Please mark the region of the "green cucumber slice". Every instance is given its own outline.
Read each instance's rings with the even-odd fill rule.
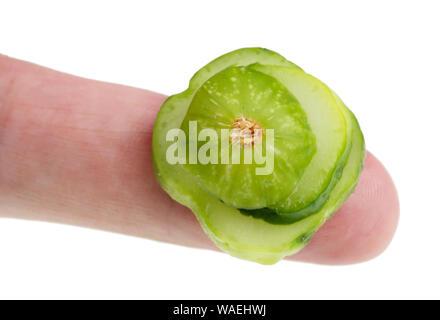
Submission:
[[[222,201],[215,193],[209,191],[201,182],[200,176],[180,164],[172,165],[166,161],[166,152],[172,142],[166,140],[167,132],[171,129],[186,127],[183,123],[196,94],[206,81],[228,67],[235,66],[247,66],[253,64],[287,66],[291,71],[300,69],[273,51],[255,48],[247,48],[238,50],[218,58],[195,74],[191,81],[188,89],[180,94],[172,96],[164,103],[157,117],[153,137],[153,161],[157,179],[166,192],[173,198],[193,211],[205,231],[218,247],[234,256],[266,264],[272,264],[286,256],[301,250],[308,242],[313,234],[337,209],[354,189],[361,170],[365,152],[362,134],[355,118],[342,103],[336,95],[331,94],[346,122],[346,129],[351,126],[351,134],[346,135],[346,140],[350,140],[352,146],[348,154],[347,160],[340,176],[320,210],[293,223],[278,225],[243,214],[235,207]],[[289,89],[286,82],[277,77],[272,77],[282,84],[299,100],[296,94]],[[312,132],[317,138],[317,135],[309,121]],[[323,193],[321,189],[315,193],[319,196]],[[310,203],[308,199],[301,204],[306,205]],[[342,158],[338,157],[335,161],[334,165]],[[308,166],[299,180],[304,176]],[[256,66],[252,66],[246,69],[251,69]],[[301,104],[307,116],[307,112]]]
[[[273,145],[273,164],[257,164],[253,158],[249,164],[245,164],[244,157],[245,148],[252,153],[253,145],[244,145],[240,154],[240,164],[232,164],[231,158],[234,144],[228,142],[228,163],[221,164],[221,155],[218,151],[219,138],[213,142],[213,156],[208,159],[209,163],[190,163],[186,161],[185,168],[198,178],[200,184],[209,192],[227,204],[236,208],[252,208],[273,207],[288,196],[296,186],[316,150],[315,138],[308,124],[306,115],[295,97],[280,83],[275,78],[249,68],[232,66],[221,71],[204,83],[195,94],[182,125],[189,146],[192,142],[199,151],[206,142],[195,139],[202,130],[216,130],[216,137],[221,137],[221,130],[228,131],[236,119],[249,118],[255,121],[265,129],[272,129],[274,138]],[[193,140],[189,139],[190,134],[189,123],[197,124],[197,130],[193,136]],[[271,174],[261,175],[257,174],[257,168],[263,169],[268,167],[272,170]],[[265,137],[262,137],[262,150],[268,150]]]

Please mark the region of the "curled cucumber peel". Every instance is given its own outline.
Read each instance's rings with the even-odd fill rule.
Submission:
[[[323,83],[273,51],[260,48],[243,48],[221,56],[198,71],[191,80],[188,89],[167,99],[162,106],[156,120],[153,137],[153,159],[156,176],[163,189],[174,199],[192,210],[205,231],[218,247],[234,256],[264,264],[272,264],[287,256],[300,251],[310,240],[313,235],[342,204],[354,190],[363,166],[365,155],[364,139],[356,118],[337,95]]]

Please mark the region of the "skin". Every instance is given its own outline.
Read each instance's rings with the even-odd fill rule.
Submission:
[[[154,176],[151,158],[151,141],[155,117],[166,96],[145,90],[80,78],[0,55],[0,216],[5,217],[48,221],[99,229],[198,248],[217,249],[204,233],[190,210],[173,201],[160,187]],[[375,157],[368,152],[364,169],[355,192],[335,215],[319,230],[306,248],[288,259],[323,264],[351,264],[371,259],[385,250],[392,238],[398,223],[399,207],[396,189],[387,171]]]

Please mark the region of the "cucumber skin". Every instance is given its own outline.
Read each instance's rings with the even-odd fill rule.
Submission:
[[[188,89],[180,94],[169,97],[165,102],[159,112],[156,122],[153,135],[153,163],[156,176],[161,186],[172,198],[191,209],[195,214],[203,229],[218,247],[234,256],[264,264],[273,264],[288,255],[298,252],[309,242],[313,235],[326,220],[331,217],[354,190],[360,173],[365,155],[364,140],[356,119],[351,113],[350,121],[354,123],[352,134],[358,137],[358,154],[353,155],[351,151],[346,167],[350,167],[350,171],[345,168],[340,179],[325,205],[314,215],[289,226],[263,226],[260,222],[256,223],[253,219],[245,222],[267,230],[273,235],[273,243],[256,244],[251,242],[257,239],[233,241],[227,229],[219,230],[211,218],[212,212],[218,213],[222,210],[233,218],[231,224],[241,214],[235,209],[222,207],[218,199],[212,198],[208,195],[197,195],[204,191],[198,187],[190,185],[193,178],[178,168],[170,168],[163,158],[163,133],[167,127],[180,127],[169,123],[176,115],[185,114],[184,106],[191,100],[193,94],[210,75],[219,71],[224,67],[223,63],[234,61],[239,65],[257,63],[287,66],[294,68],[299,68],[278,54],[266,49],[256,48],[247,48],[237,50],[218,58],[197,72],[191,80]],[[283,233],[284,237],[276,237],[277,233]],[[342,103],[340,108],[347,108]],[[285,239],[278,243],[278,239]],[[232,213],[231,209],[237,211]],[[271,235],[268,240],[272,240]]]

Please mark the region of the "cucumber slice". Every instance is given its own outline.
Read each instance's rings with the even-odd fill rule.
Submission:
[[[266,264],[271,264],[302,249],[310,239],[313,234],[337,209],[353,190],[359,176],[365,154],[362,134],[355,118],[345,107],[336,95],[331,92],[330,100],[332,109],[336,102],[345,124],[345,133],[351,125],[351,134],[345,134],[345,141],[335,152],[341,155],[334,160],[333,166],[340,162],[349,139],[352,146],[348,154],[345,166],[342,165],[342,174],[336,181],[325,202],[317,212],[293,223],[282,225],[273,224],[266,221],[242,214],[238,208],[221,200],[223,188],[208,190],[200,174],[187,168],[182,164],[171,164],[166,160],[167,149],[174,143],[166,139],[169,130],[177,128],[185,128],[185,119],[192,103],[197,103],[195,96],[206,81],[230,66],[247,66],[253,64],[284,66],[291,70],[300,70],[298,67],[272,51],[255,48],[236,50],[215,60],[195,74],[191,81],[188,89],[182,93],[171,97],[164,103],[157,117],[153,135],[153,161],[157,179],[166,192],[177,201],[190,208],[195,214],[205,231],[218,247],[234,256]],[[297,98],[297,94],[288,88],[288,83],[272,76]],[[265,197],[265,204],[281,200],[281,197],[275,197]],[[301,205],[310,205],[314,196],[308,195]],[[302,175],[298,172],[293,176],[302,180],[310,164],[308,164]],[[317,140],[318,134],[314,130],[310,119],[307,121]],[[317,196],[322,195],[322,182],[318,191],[312,190]],[[289,108],[295,109],[298,107],[293,101]],[[321,84],[317,79],[314,84],[320,88]],[[301,105],[302,109],[308,118],[307,110]],[[305,162],[300,161],[298,167],[303,166]],[[251,65],[246,71],[256,67]],[[233,175],[242,173],[231,171]],[[200,104],[194,110],[202,108]],[[294,183],[296,188],[300,183]],[[318,181],[327,180],[319,178]],[[318,147],[316,153],[320,152]]]
[[[240,149],[240,164],[232,164],[232,160],[222,164],[221,154],[217,151],[219,142],[216,138],[213,146],[215,151],[208,163],[189,163],[189,155],[185,166],[192,174],[198,177],[200,185],[227,204],[236,208],[253,208],[272,207],[281,201],[284,201],[296,186],[316,150],[315,138],[308,124],[306,115],[295,97],[280,83],[275,78],[249,68],[232,66],[223,70],[205,82],[194,96],[182,125],[187,141],[187,145],[197,145],[197,150],[201,150],[206,141],[190,140],[189,123],[197,124],[197,130],[194,135],[195,139],[202,130],[216,130],[216,136],[221,138],[221,130],[228,131],[237,119],[253,119],[261,128],[273,130],[274,139],[273,144],[273,164],[256,164],[255,159],[247,165],[244,160],[244,150],[252,152],[253,145],[249,144]],[[272,174],[258,175],[257,169],[271,166]],[[229,160],[232,154],[234,144],[227,141]],[[262,136],[262,150],[267,150],[266,139]]]

